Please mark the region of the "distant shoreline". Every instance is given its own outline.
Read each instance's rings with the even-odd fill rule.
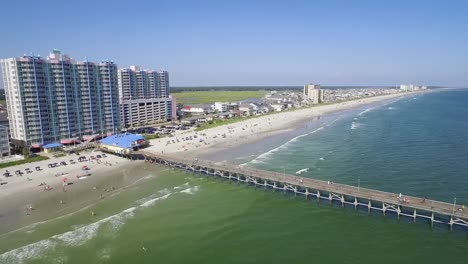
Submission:
[[[425,91],[421,91],[395,94],[376,96],[329,104],[313,106],[313,107],[281,112],[275,114],[262,116],[204,130],[200,131],[178,131],[174,137],[151,140],[150,145],[146,150],[152,152],[160,154],[175,155],[187,157],[200,158],[226,151],[243,144],[252,144],[257,141],[274,135],[290,131],[300,123],[309,119],[335,112],[341,111],[393,99],[408,97],[432,91],[431,89]]]

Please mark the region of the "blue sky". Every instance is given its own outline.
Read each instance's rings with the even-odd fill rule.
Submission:
[[[13,57],[32,52],[45,56],[52,48],[57,48],[79,60],[87,58],[93,61],[108,59],[114,60],[121,68],[135,64],[146,68],[165,69],[171,73],[171,86],[236,85],[300,85],[310,82],[326,85],[396,85],[402,83],[455,86],[468,86],[468,1],[345,1],[254,1],[180,1],[176,0],[168,1],[23,1],[3,1],[0,5],[0,37],[0,58]]]

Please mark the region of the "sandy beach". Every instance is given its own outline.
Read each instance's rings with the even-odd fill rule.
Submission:
[[[273,135],[286,132],[292,129],[300,123],[312,118],[322,116],[334,112],[341,111],[371,104],[415,95],[422,92],[410,92],[365,98],[357,100],[325,105],[319,105],[309,108],[292,111],[287,111],[270,115],[261,116],[257,118],[249,119],[235,123],[212,128],[200,131],[178,131],[174,137],[163,138],[150,141],[150,147],[146,148],[145,151],[169,155],[182,155],[188,158],[193,158],[215,153],[237,146],[244,144],[248,144]]]
[[[145,174],[137,172],[144,169],[144,163],[140,161],[133,161],[107,153],[102,159],[91,160],[91,156],[103,155],[102,151],[96,151],[81,152],[79,155],[69,155],[33,163],[4,168],[1,173],[7,170],[14,176],[1,178],[1,183],[7,183],[0,186],[0,234],[15,227],[26,225],[68,213],[100,200],[126,186]],[[49,168],[47,164],[64,161],[68,164],[53,168]],[[87,156],[87,161],[78,162],[78,156]],[[20,176],[15,175],[15,170],[21,170],[24,174]],[[30,169],[31,173],[25,173],[26,168]],[[40,167],[41,171],[36,171],[34,167]],[[83,170],[83,166],[87,166],[88,170]],[[74,159],[74,165],[69,161]],[[89,176],[80,177],[88,173]]]

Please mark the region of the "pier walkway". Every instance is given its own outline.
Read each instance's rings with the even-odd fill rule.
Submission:
[[[324,199],[332,202],[350,206],[367,208],[369,213],[373,210],[381,211],[384,216],[390,211],[398,217],[410,217],[415,223],[418,218],[427,219],[432,225],[435,223],[446,224],[452,229],[454,225],[468,228],[468,213],[458,205],[406,195],[400,198],[398,194],[371,189],[359,187],[290,175],[230,164],[196,159],[186,159],[140,151],[133,152],[134,158],[142,158],[149,162],[153,162],[176,168],[241,182],[261,187],[302,195],[308,198]]]

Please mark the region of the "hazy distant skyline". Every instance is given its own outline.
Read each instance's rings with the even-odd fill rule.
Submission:
[[[54,47],[80,61],[86,57],[91,61],[112,60],[122,67],[137,65],[146,68],[169,70],[171,86],[277,86],[300,85],[310,82],[318,83],[326,86],[352,85],[381,86],[393,86],[404,83],[451,86],[468,86],[468,16],[468,1],[228,1],[111,1],[107,2],[82,0],[73,2],[53,1],[10,1],[2,3],[0,58],[16,57],[33,52],[45,57]]]

